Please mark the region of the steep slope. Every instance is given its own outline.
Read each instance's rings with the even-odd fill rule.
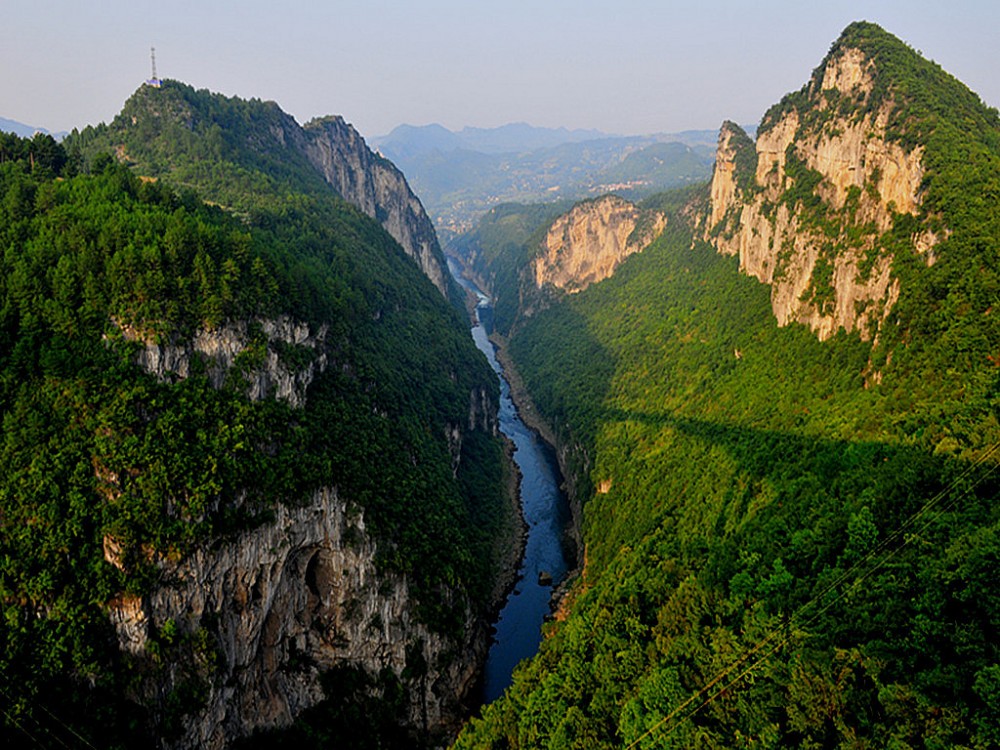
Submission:
[[[557,219],[549,228],[533,263],[534,282],[538,290],[548,285],[569,293],[578,292],[612,275],[619,264],[628,256],[643,249],[662,232],[666,222],[665,217],[657,212],[642,212],[634,205],[616,196],[606,196],[596,200],[578,204],[570,211]]]
[[[262,172],[269,179],[291,180],[293,184],[315,190],[322,179],[344,199],[381,224],[446,297],[457,299],[430,221],[402,174],[388,161],[372,153],[356,130],[341,118],[333,116],[314,121],[304,128],[272,102],[221,97],[168,79],[158,88],[145,86],[136,91],[110,125],[91,128],[69,143],[79,142],[92,152],[95,147],[111,150],[149,176],[172,175],[177,183],[210,190],[217,199],[238,210],[251,210],[261,205],[249,196],[250,189],[274,188],[270,185],[251,185],[252,172]],[[231,162],[235,169],[219,170],[219,161]],[[192,160],[191,148],[199,149],[202,160]],[[263,189],[265,195],[273,195],[273,189]]]
[[[381,224],[419,264],[422,270],[443,295],[448,296],[450,280],[433,226],[419,201],[410,189],[403,175],[391,162],[371,152],[356,130],[339,117],[330,117],[308,123],[304,129],[308,139],[304,147],[307,156],[337,193]]]
[[[564,294],[576,293],[612,275],[625,259],[647,247],[664,229],[667,216],[654,207],[639,206],[614,195],[575,203],[565,202],[527,205],[505,204],[494,209],[481,219],[476,229],[457,238],[448,249],[493,297],[494,326],[501,335],[508,335],[520,319],[533,314]]]
[[[766,115],[756,144],[726,125],[714,181],[699,195],[664,196],[658,206],[670,216],[664,235],[605,280],[533,314],[513,334],[509,350],[537,406],[554,427],[582,495],[586,567],[549,631],[539,656],[520,670],[511,689],[460,736],[456,746],[635,748],[779,746],[824,747],[990,747],[1000,742],[996,632],[1000,609],[992,582],[1000,548],[997,462],[1000,329],[994,315],[1000,284],[1000,172],[1000,119],[968,89],[875,25],[848,26],[803,91],[789,96]]]
[[[133,97],[114,126],[86,130],[69,141],[83,156],[85,173],[73,177],[66,154],[32,153],[2,166],[4,256],[0,276],[0,409],[4,418],[0,595],[6,613],[0,632],[5,726],[29,743],[44,715],[55,715],[70,732],[110,746],[223,747],[260,730],[286,726],[325,697],[339,701],[331,713],[366,715],[365,738],[400,736],[415,744],[452,730],[489,639],[482,619],[491,606],[498,557],[513,525],[501,495],[502,450],[495,433],[497,382],[468,337],[466,322],[382,227],[334,194],[303,151],[273,145],[298,133],[276,107],[169,86]],[[101,150],[110,143],[135,162],[141,178]],[[390,711],[366,710],[384,696]],[[228,210],[203,204],[192,188]]]
[[[950,232],[924,200],[934,176],[926,174],[925,145],[919,135],[929,135],[940,118],[954,119],[968,112],[990,132],[996,124],[982,114],[974,95],[953,95],[940,89],[958,84],[925,67],[913,72],[916,78],[888,86],[883,81],[894,72],[877,36],[856,26],[833,48],[806,86],[770,110],[763,119],[754,144],[733,123],[725,123],[720,132],[705,238],[722,252],[739,256],[741,270],[772,286],[772,309],[780,324],[803,322],[825,339],[841,328],[872,338],[899,295],[898,280],[891,279],[892,248],[900,241],[913,246],[929,265],[936,259],[935,248]]]

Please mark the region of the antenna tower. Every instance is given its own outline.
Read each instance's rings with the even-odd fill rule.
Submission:
[[[148,85],[155,87],[160,87],[162,82],[157,76],[155,52],[155,47],[151,47],[151,59],[152,77],[147,82]]]

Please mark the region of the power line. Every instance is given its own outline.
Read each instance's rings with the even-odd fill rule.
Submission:
[[[85,746],[93,750],[98,750],[89,740],[64,721],[39,700],[29,701],[29,705],[38,707],[67,732],[75,737]],[[39,729],[57,742],[63,747],[70,750],[65,741],[49,728],[45,727],[32,713],[25,714]],[[23,726],[16,716],[5,710],[4,714],[8,721],[12,723],[40,747],[46,746]],[[0,691],[13,707],[14,702],[10,694],[4,687],[0,685]]]
[[[684,720],[691,718],[706,706],[746,677],[792,639],[792,627],[803,628],[812,623],[846,596],[851,590],[886,564],[911,541],[906,536],[906,531],[959,488],[961,484],[984,463],[1000,450],[1000,441],[988,449],[918,510],[908,518],[891,534],[859,560],[851,565],[839,576],[795,611],[786,625],[772,631],[752,648],[708,682],[702,688],[628,745],[624,750],[631,750],[666,724],[671,722],[696,701],[707,694],[734,671],[749,661],[782,633],[786,633],[784,638],[695,708],[667,730],[665,736],[669,736]],[[995,463],[967,489],[957,496],[953,496],[934,516],[926,520],[918,531],[926,529],[957,502],[958,497],[971,492],[1000,468]],[[797,621],[803,613],[854,576],[854,572],[874,559],[872,567],[860,573],[849,588],[844,590],[803,621]],[[901,539],[903,543],[887,550],[888,546]]]

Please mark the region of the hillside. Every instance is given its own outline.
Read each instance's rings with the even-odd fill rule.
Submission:
[[[1000,119],[962,84],[875,25],[848,26],[805,86],[766,113],[755,143],[736,126],[723,126],[713,182],[700,192],[661,196],[654,203],[669,216],[666,230],[649,248],[628,258],[610,278],[522,319],[508,346],[533,400],[558,433],[564,462],[582,501],[586,564],[536,659],[521,668],[510,691],[464,731],[456,747],[630,748],[784,746],[821,747],[991,747],[1000,742],[1000,653],[992,636],[1000,625],[1000,607],[992,582],[1000,557],[996,354],[1000,339],[994,312],[1000,283],[1000,189]]]
[[[370,151],[360,135],[340,117],[330,116],[300,126],[275,103],[226,97],[168,80],[159,87],[142,86],[136,91],[110,125],[91,127],[66,139],[67,147],[89,153],[104,149],[147,176],[169,177],[176,186],[193,188],[252,222],[263,223],[263,214],[289,210],[286,192],[290,186],[299,195],[327,193],[330,186],[342,198],[382,225],[448,299],[461,300],[448,274],[433,226],[399,169]]]
[[[468,335],[463,313],[436,288],[419,249],[410,254],[378,223],[335,193],[330,175],[353,175],[357,199],[374,196],[372,211],[383,221],[413,196],[384,161],[366,157],[341,120],[321,120],[307,134],[273,104],[227,98],[169,83],[135,93],[114,123],[74,134],[67,142],[4,140],[0,179],[0,405],[4,473],[0,483],[0,665],[5,737],[17,746],[224,747],[253,734],[286,726],[309,711],[328,716],[309,733],[318,743],[351,727],[358,743],[421,744],[453,730],[488,643],[484,618],[493,604],[495,580],[513,523],[501,491],[502,453],[495,426],[497,382]],[[330,146],[320,160],[298,146]]]
[[[700,181],[710,175],[714,130],[644,136],[611,136],[590,131],[551,130],[518,125],[486,130],[467,128],[455,133],[436,125],[417,128],[402,126],[377,142],[379,150],[403,169],[422,198],[445,244],[457,235],[472,229],[480,217],[498,205],[509,202],[530,203],[593,198],[612,191],[633,201],[665,189]]]

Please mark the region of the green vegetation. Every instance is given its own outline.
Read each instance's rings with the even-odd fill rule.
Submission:
[[[503,204],[492,209],[482,218],[475,229],[457,238],[449,249],[461,258],[485,281],[488,288],[497,294],[494,300],[494,326],[502,333],[508,333],[516,320],[523,302],[518,293],[528,282],[523,275],[554,219],[572,207],[571,201],[552,203],[530,204]]]
[[[584,487],[584,520],[586,569],[574,588],[569,618],[550,625],[540,655],[519,669],[512,688],[459,736],[459,748],[882,747],[994,747],[997,743],[1000,604],[993,586],[1000,553],[997,465],[1000,442],[1000,331],[994,310],[1000,289],[1000,210],[986,196],[1000,195],[1000,130],[995,115],[966,93],[948,91],[939,72],[875,26],[852,25],[838,45],[869,44],[881,85],[897,97],[901,136],[925,146],[925,214],[899,218],[882,248],[892,254],[901,292],[876,345],[841,332],[823,343],[801,326],[776,327],[766,287],[737,273],[737,262],[694,240],[677,212],[660,240],[622,265],[615,276],[528,318],[509,346],[529,391],[567,445],[580,447]],[[935,221],[952,233],[935,248],[932,266],[913,249],[912,234]],[[930,74],[920,98],[907,99],[909,82]],[[820,305],[826,288],[816,282],[811,291]],[[788,195],[800,208],[809,197]]]
[[[550,202],[555,199],[578,200],[612,190],[632,201],[663,190],[707,178],[711,171],[715,131],[699,131],[677,134],[678,142],[660,142],[657,136],[604,136],[594,131],[585,140],[559,143],[560,138],[503,139],[495,143],[468,137],[468,130],[458,135],[433,126],[418,129],[403,127],[382,141],[380,147],[406,174],[446,241],[471,227],[500,203],[525,203]]]
[[[325,193],[323,179],[308,163],[306,156],[289,141],[296,124],[273,102],[225,97],[167,79],[160,88],[140,86],[109,126],[103,124],[72,133],[66,140],[67,149],[79,148],[86,156],[108,151],[143,174],[158,177],[169,176],[171,184],[179,188],[194,188],[209,199],[245,216],[276,212],[287,206],[290,196],[301,202],[309,192]]]
[[[275,503],[299,503],[320,487],[333,487],[364,510],[366,527],[378,539],[381,569],[406,573],[418,604],[417,617],[437,631],[454,636],[463,626],[464,612],[443,602],[446,587],[482,610],[492,585],[495,537],[505,520],[500,481],[501,449],[490,433],[471,429],[464,437],[456,476],[444,426],[468,426],[469,393],[480,388],[496,399],[496,380],[468,337],[466,324],[383,229],[254,136],[270,126],[259,114],[277,107],[214,97],[171,83],[162,90],[142,89],[126,106],[126,122],[142,123],[125,141],[130,157],[156,163],[161,179],[140,178],[107,154],[121,134],[104,126],[72,136],[66,150],[53,142],[4,138],[0,145],[0,412],[3,423],[0,504],[0,666],[5,736],[60,747],[52,711],[70,732],[107,747],[148,746],[200,703],[214,676],[216,632],[209,616],[191,633],[177,623],[154,635],[148,654],[133,659],[120,653],[107,611],[115,597],[143,594],[160,583],[161,562],[268,520]],[[267,346],[259,321],[280,316],[326,327],[325,352],[333,364],[311,384],[305,410],[271,399],[250,401],[244,375],[262,362]],[[196,333],[232,322],[248,323],[252,342],[219,389],[211,386],[204,363],[195,358],[190,377],[162,383],[135,364],[142,340],[183,345]],[[178,689],[155,709],[158,725],[151,727],[148,710],[129,703],[141,679],[171,669]],[[305,363],[313,354],[287,345],[276,350],[285,363]],[[190,188],[233,210],[203,203]],[[215,121],[206,131],[197,127],[208,111]]]

